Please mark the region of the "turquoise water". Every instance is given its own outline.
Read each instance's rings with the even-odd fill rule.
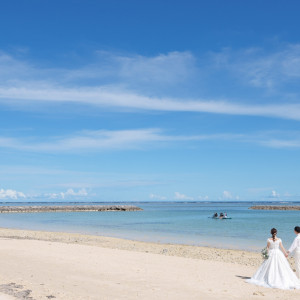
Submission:
[[[300,224],[300,211],[279,211],[249,210],[250,206],[257,204],[265,204],[267,203],[243,202],[215,202],[205,203],[201,202],[195,203],[190,202],[182,203],[175,202],[153,203],[133,203],[144,209],[143,211],[129,212],[96,212],[66,213],[62,212],[56,213],[33,213],[11,214],[0,214],[0,227],[50,231],[63,231],[116,237],[146,241],[220,247],[222,248],[241,249],[258,251],[264,247],[271,228],[275,227],[287,248],[294,238],[293,227]],[[215,212],[226,212],[233,219],[229,220],[218,220],[207,218]],[[0,205],[33,205],[32,204],[1,203]],[[46,203],[35,203],[34,205],[46,205]],[[66,205],[71,203],[60,203]]]

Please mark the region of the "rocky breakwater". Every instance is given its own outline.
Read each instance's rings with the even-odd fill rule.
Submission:
[[[274,205],[272,206],[264,205],[261,205],[257,206],[253,206],[248,209],[263,210],[300,210],[300,206],[287,206],[289,205],[281,206]]]
[[[128,205],[74,205],[70,206],[60,205],[54,206],[47,206],[0,206],[0,213],[28,213],[51,212],[92,212],[115,211],[141,211],[142,209],[136,206]]]

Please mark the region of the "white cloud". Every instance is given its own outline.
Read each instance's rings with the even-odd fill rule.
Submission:
[[[16,200],[22,198],[26,198],[26,195],[24,193],[16,191],[16,190],[9,189],[5,190],[4,189],[0,189],[0,199],[3,200],[9,199],[12,200]]]
[[[64,196],[87,196],[88,194],[86,190],[84,189],[77,190],[79,191],[77,192],[76,192],[72,189],[68,189],[64,194]]]
[[[150,200],[151,199],[164,200],[168,199],[164,196],[163,196],[155,194],[154,195],[153,193],[149,195]]]
[[[224,190],[221,197],[220,196],[219,200],[240,200],[240,197],[238,195],[234,195],[229,191],[228,190]]]
[[[276,200],[285,201],[289,201],[293,200],[298,201],[300,199],[300,195],[296,194],[293,194],[289,192],[285,192],[282,194],[275,190],[271,190],[271,192],[269,192],[269,195],[262,197],[265,199],[271,199],[275,201]]]
[[[225,199],[233,199],[233,197],[231,193],[231,192],[225,190],[224,192],[223,190],[222,198]]]
[[[175,194],[174,199],[179,200],[194,200],[194,198],[186,195],[184,194],[178,193],[180,192],[175,192]]]
[[[45,194],[44,196],[47,198],[52,199],[62,199],[75,197],[75,198],[88,196],[88,194],[86,190],[85,189],[81,189],[76,192],[72,189],[68,189],[66,192],[54,193]]]
[[[280,196],[280,195],[277,191],[273,190],[272,189],[270,197],[273,198],[279,198]]]

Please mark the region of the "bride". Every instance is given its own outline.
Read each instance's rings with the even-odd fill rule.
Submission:
[[[282,289],[300,289],[300,281],[292,270],[286,258],[287,254],[282,244],[281,239],[277,237],[277,231],[274,227],[271,231],[272,237],[267,240],[267,246],[269,257],[265,260],[251,279],[247,280],[247,282],[266,287]]]

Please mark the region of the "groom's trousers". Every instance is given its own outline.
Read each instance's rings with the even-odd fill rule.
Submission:
[[[294,254],[295,262],[296,274],[299,279],[300,279],[300,251],[298,250],[296,251],[295,252],[295,256]]]

